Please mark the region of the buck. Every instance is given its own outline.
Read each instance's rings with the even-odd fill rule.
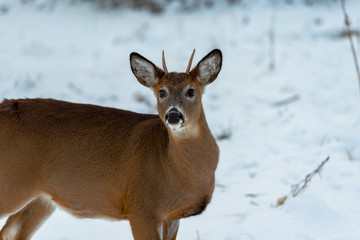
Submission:
[[[20,240],[29,239],[42,222],[53,213],[57,206],[79,218],[102,218],[116,220],[127,219],[130,223],[134,240],[176,240],[180,219],[199,214],[204,211],[212,197],[219,154],[218,146],[207,124],[202,103],[202,96],[205,87],[216,79],[221,69],[222,55],[220,50],[216,49],[207,54],[190,72],[191,64],[195,50],[192,54],[186,71],[181,73],[168,72],[163,52],[162,58],[163,70],[137,53],[131,53],[130,58],[131,69],[138,81],[143,85],[152,89],[157,99],[158,115],[150,115],[92,105],[78,104],[48,99],[30,99],[4,100],[0,106],[0,218],[9,216],[0,234],[0,240]]]

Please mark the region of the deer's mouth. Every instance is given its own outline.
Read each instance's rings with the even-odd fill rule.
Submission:
[[[176,131],[180,129],[183,125],[185,121],[184,116],[179,110],[175,108],[171,108],[165,115],[165,121],[166,123],[172,130]]]

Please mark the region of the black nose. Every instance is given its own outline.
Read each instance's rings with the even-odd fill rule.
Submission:
[[[176,124],[179,123],[180,120],[183,120],[183,115],[176,109],[172,109],[165,115],[165,119],[168,123],[172,124]]]

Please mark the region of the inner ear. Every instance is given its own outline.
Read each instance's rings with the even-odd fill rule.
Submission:
[[[137,53],[131,53],[130,56],[130,61],[131,69],[133,73],[139,82],[143,85],[147,87],[153,87],[159,80],[164,74],[165,73],[154,64],[150,61],[144,57]]]
[[[222,54],[220,50],[219,49],[215,49],[205,56],[190,73],[191,74],[200,82],[204,85],[206,85],[212,83],[217,77],[221,69],[222,65]]]

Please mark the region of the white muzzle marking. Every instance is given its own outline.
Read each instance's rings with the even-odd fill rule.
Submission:
[[[167,110],[165,116],[169,116],[171,112],[175,112],[180,114],[180,116],[177,120],[179,121],[175,123],[170,123],[172,122],[168,120],[170,119],[169,117],[165,117],[166,120],[165,121],[168,126],[171,130],[175,132],[180,130],[184,124],[185,120],[185,115],[183,112],[182,108],[177,106],[169,106]]]

